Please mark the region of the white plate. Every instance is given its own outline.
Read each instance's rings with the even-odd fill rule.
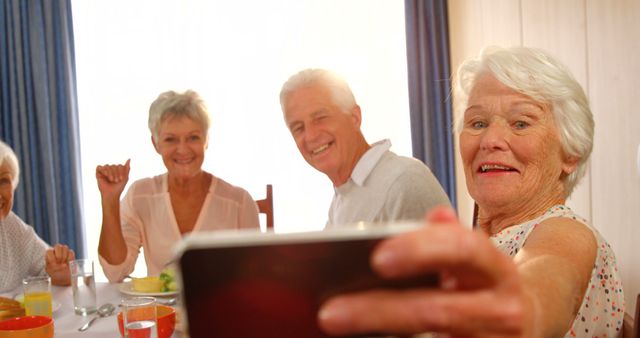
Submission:
[[[52,300],[52,313],[54,313],[61,308],[62,304],[61,303],[56,301],[57,300]],[[24,304],[24,295],[22,294],[17,294],[14,299],[22,304]]]
[[[170,296],[178,294],[178,291],[156,292],[141,292],[135,291],[133,290],[133,286],[131,281],[125,281],[119,285],[119,291],[124,294],[128,295],[137,296],[160,296],[158,297],[166,296]]]

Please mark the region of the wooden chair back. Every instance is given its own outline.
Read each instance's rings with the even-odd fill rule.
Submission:
[[[267,183],[266,188],[266,198],[256,201],[259,211],[259,213],[265,214],[266,218],[266,226],[267,230],[273,230],[274,224],[273,196],[272,185]]]
[[[479,208],[477,204],[477,203],[474,202],[473,216],[472,221],[472,227],[475,229],[478,225],[478,218]]]

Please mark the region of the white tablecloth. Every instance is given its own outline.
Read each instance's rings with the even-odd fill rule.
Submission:
[[[116,306],[116,310],[112,316],[97,319],[89,329],[83,332],[79,332],[78,328],[91,319],[95,315],[83,316],[74,314],[72,292],[71,287],[64,287],[52,286],[53,300],[60,303],[61,307],[53,313],[55,337],[64,338],[110,338],[121,337],[118,329],[116,316],[121,298],[125,296],[118,290],[119,284],[103,283],[97,283],[96,286],[98,306],[105,303],[110,302]],[[171,338],[182,338],[187,336],[176,330]]]

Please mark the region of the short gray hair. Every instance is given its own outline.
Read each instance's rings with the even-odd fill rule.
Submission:
[[[587,98],[582,88],[572,75],[568,68],[545,51],[533,48],[522,47],[502,48],[493,46],[485,48],[477,59],[470,59],[461,64],[454,79],[456,91],[456,105],[460,112],[459,117],[463,118],[462,112],[466,109],[470,92],[475,85],[476,80],[480,75],[489,73],[505,85],[551,108],[558,129],[561,145],[565,154],[579,159],[576,170],[564,179],[565,195],[569,196],[586,171],[587,162],[593,148],[594,122]],[[459,120],[455,128],[459,130],[461,124]]]
[[[19,163],[16,155],[10,146],[0,140],[0,167],[4,164],[8,165],[11,176],[11,181],[13,190],[15,190],[18,185],[19,181],[19,177],[20,171]]]
[[[329,70],[318,68],[309,68],[298,72],[290,77],[283,85],[280,94],[280,102],[283,113],[284,111],[286,102],[290,94],[297,89],[317,85],[321,85],[327,87],[330,91],[334,103],[346,113],[349,113],[356,104],[355,98],[349,86],[345,80],[337,74]]]
[[[174,91],[167,91],[160,94],[156,100],[151,103],[149,110],[148,126],[153,136],[154,140],[157,140],[161,123],[169,118],[178,117],[187,117],[201,125],[206,135],[210,126],[210,119],[206,105],[203,99],[194,90],[188,90],[183,93],[179,93]]]

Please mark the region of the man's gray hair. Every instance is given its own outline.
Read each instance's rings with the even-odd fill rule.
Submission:
[[[334,103],[346,113],[350,113],[351,109],[357,105],[353,94],[349,86],[345,80],[334,72],[325,69],[317,68],[309,68],[298,72],[290,77],[283,85],[280,94],[280,102],[283,113],[287,99],[292,92],[300,88],[318,85],[327,87],[330,91]]]

